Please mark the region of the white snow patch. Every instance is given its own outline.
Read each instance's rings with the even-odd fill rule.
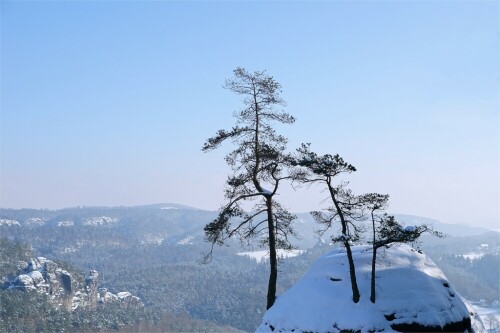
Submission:
[[[130,297],[133,295],[129,292],[120,292],[116,294],[117,297],[121,299],[128,297]]]
[[[59,221],[57,224],[58,227],[67,227],[74,226],[74,222],[72,221]]]
[[[118,222],[118,219],[104,216],[100,216],[102,217],[94,217],[88,218],[84,220],[83,225],[90,225],[94,226],[101,225],[109,225],[114,224]]]
[[[20,226],[20,223],[16,220],[4,219],[0,219],[0,226],[4,225],[7,226],[13,226],[15,225]]]
[[[155,234],[147,233],[149,234],[145,234],[143,239],[141,240],[141,244],[146,245],[152,244],[155,245],[161,245],[167,236],[167,234],[165,233]]]
[[[189,236],[177,242],[178,245],[188,245],[193,244],[192,240],[196,237],[193,236]]]
[[[175,210],[179,208],[174,207],[170,207],[166,206],[168,207],[162,207],[159,209],[166,210]]]
[[[474,310],[478,313],[482,320],[482,321],[486,328],[489,328],[489,317],[491,316],[495,318],[498,322],[500,325],[500,307],[489,307],[473,304],[473,306]],[[500,327],[497,328],[500,329]]]
[[[470,253],[462,255],[463,258],[471,260],[479,259],[483,257],[484,255],[484,253]]]
[[[63,253],[73,253],[77,251],[79,249],[76,247],[67,247],[63,249]]]
[[[259,263],[264,260],[265,261],[269,260],[270,255],[268,250],[261,250],[259,251],[241,252],[237,255],[243,256],[247,256],[255,260]],[[297,256],[304,252],[304,250],[293,250],[277,249],[277,257],[281,259],[284,259]]]
[[[376,275],[376,304],[370,302],[370,280],[372,252],[368,246],[356,246],[352,249],[355,260],[357,280],[361,298],[358,303],[353,303],[347,258],[344,250],[337,248],[322,256],[314,262],[304,277],[285,293],[277,298],[276,302],[265,314],[257,332],[288,332],[292,331],[335,332],[345,329],[359,330],[363,332],[374,331],[393,331],[390,324],[399,324],[417,322],[422,325],[433,326],[443,326],[449,323],[460,321],[471,316],[464,300],[451,287],[440,269],[425,255],[406,245],[396,245],[386,250],[379,250]],[[387,320],[385,315],[394,316],[392,321]]]
[[[46,222],[46,220],[41,218],[30,218],[26,220],[26,224],[31,225],[44,225]]]

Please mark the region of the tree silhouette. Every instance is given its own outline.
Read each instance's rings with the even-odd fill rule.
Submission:
[[[282,86],[264,71],[249,72],[242,68],[236,68],[232,79],[226,80],[224,88],[242,96],[244,106],[240,111],[235,113],[236,124],[231,130],[220,130],[205,142],[202,150],[206,152],[216,149],[228,139],[235,145],[235,149],[226,155],[225,160],[232,170],[232,174],[227,179],[225,190],[226,201],[221,208],[217,218],[204,227],[207,241],[212,242],[212,248],[205,259],[209,260],[212,254],[214,245],[223,245],[229,238],[238,237],[243,243],[258,238],[261,244],[268,246],[270,255],[270,273],[267,297],[267,309],[273,305],[276,297],[277,269],[278,260],[276,248],[292,249],[289,237],[295,235],[291,224],[295,217],[276,201],[275,196],[282,181],[291,177],[286,171],[290,163],[290,158],[285,152],[287,139],[277,133],[271,123],[292,124],[296,119],[278,108],[286,104],[280,96]]]
[[[339,221],[341,225],[341,235],[331,238],[335,242],[339,242],[345,247],[349,264],[350,278],[352,290],[352,298],[355,303],[359,301],[360,295],[357,283],[355,267],[351,249],[351,244],[359,239],[363,228],[357,223],[364,219],[364,215],[362,202],[345,187],[349,184],[345,182],[335,182],[338,176],[345,173],[349,174],[357,170],[356,168],[342,159],[339,155],[333,155],[328,154],[320,156],[316,153],[311,151],[309,144],[303,144],[298,150],[298,157],[294,159],[294,165],[305,168],[305,172],[297,171],[295,177],[300,182],[306,184],[320,183],[326,185],[332,204],[324,211],[315,211],[311,213],[314,218],[322,227],[318,232],[322,234],[331,227],[335,221]]]
[[[372,261],[371,288],[371,294],[370,299],[374,304],[376,300],[375,289],[375,281],[376,259],[377,250],[382,247],[389,247],[397,243],[413,243],[424,233],[430,233],[435,236],[440,237],[444,237],[440,232],[434,231],[432,227],[426,224],[424,224],[417,226],[403,226],[392,216],[386,214],[377,217],[373,212],[378,209],[373,209],[379,202],[383,202],[379,197],[372,201],[372,223],[374,227],[374,237],[371,243],[373,248]],[[378,223],[378,227],[374,226]]]

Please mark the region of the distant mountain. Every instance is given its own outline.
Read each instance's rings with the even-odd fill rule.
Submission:
[[[150,208],[169,209],[175,209],[194,210],[201,210],[201,209],[185,205],[172,203],[155,203],[157,204],[152,204],[142,205],[132,206],[132,208]]]
[[[184,205],[171,203],[158,203],[149,205],[110,207],[75,207],[58,210],[16,209],[0,209],[0,229],[7,235],[18,228],[25,230],[18,237],[24,235],[31,239],[30,233],[36,231],[34,236],[35,240],[39,232],[44,233],[54,227],[58,227],[59,232],[65,228],[65,237],[71,238],[69,230],[80,230],[73,233],[76,239],[79,232],[82,236],[92,231],[80,228],[89,227],[112,229],[116,243],[120,237],[124,242],[137,241],[141,244],[147,244],[176,243],[190,236],[190,242],[203,243],[204,236],[203,227],[217,216],[217,212],[204,210]],[[319,227],[309,213],[296,213],[297,219],[294,224],[298,237],[291,242],[299,249],[306,249],[315,246],[319,241],[329,241],[330,236],[339,230],[330,230],[322,236],[322,240],[315,231]],[[405,225],[416,225],[424,223],[433,225],[436,230],[452,236],[464,236],[477,235],[490,231],[484,228],[441,223],[437,220],[418,216],[403,214],[394,214]]]

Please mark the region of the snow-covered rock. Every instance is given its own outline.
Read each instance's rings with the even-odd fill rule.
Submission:
[[[108,292],[106,288],[99,288],[99,304],[118,304],[124,308],[137,308],[145,306],[141,301],[139,297],[133,295],[129,292],[120,292],[115,294]]]
[[[319,258],[299,282],[278,298],[275,303],[265,314],[256,332],[340,332],[345,330],[351,332],[377,332],[456,331],[481,332],[482,324],[471,308],[461,296],[455,292],[440,269],[424,254],[406,245],[398,245],[378,252],[376,279],[376,303],[370,302],[370,278],[372,253],[370,248],[363,246],[353,247],[358,286],[362,297],[358,303],[353,303],[349,274],[349,267],[344,249],[336,248]]]
[[[45,282],[43,276],[41,272],[37,270],[30,272],[27,275],[31,277],[33,281],[36,286],[40,285]]]
[[[25,274],[21,274],[14,280],[12,284],[9,288],[14,288],[23,290],[27,291],[36,289],[33,279],[29,275]]]
[[[73,311],[79,308],[95,309],[100,305],[116,302],[122,307],[127,308],[136,308],[144,306],[140,299],[128,292],[123,292],[115,295],[105,291],[104,295],[100,296],[98,287],[99,279],[99,275],[97,271],[91,270],[85,279],[78,278],[76,273],[73,273],[59,267],[57,263],[43,257],[39,257],[28,262],[21,262],[16,266],[20,269],[14,277],[2,278],[1,281],[5,281],[4,287],[9,290],[34,291],[47,295],[50,303],[57,308],[63,308],[69,311]]]

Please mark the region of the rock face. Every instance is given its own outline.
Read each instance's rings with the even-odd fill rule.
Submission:
[[[71,273],[59,267],[55,262],[42,257],[39,257],[28,262],[19,262],[18,265],[19,270],[18,275],[6,282],[4,288],[12,290],[19,290],[28,292],[33,291],[47,294],[51,303],[57,308],[62,308],[68,311],[73,311],[79,308],[95,309],[99,307],[114,303],[118,304],[124,308],[138,308],[144,306],[140,299],[128,292],[121,292],[116,295],[109,292],[104,288],[99,289],[99,275],[97,271],[91,270],[87,276],[83,279],[75,273]]]
[[[369,247],[358,246],[353,248],[358,286],[362,297],[358,303],[353,303],[346,254],[342,249],[335,249],[318,259],[300,281],[278,298],[273,306],[267,311],[257,332],[424,332],[483,332],[482,322],[469,304],[456,293],[439,268],[424,254],[406,245],[400,245],[384,250],[379,250],[376,275],[376,302],[372,303],[369,298],[370,293],[371,251]]]

